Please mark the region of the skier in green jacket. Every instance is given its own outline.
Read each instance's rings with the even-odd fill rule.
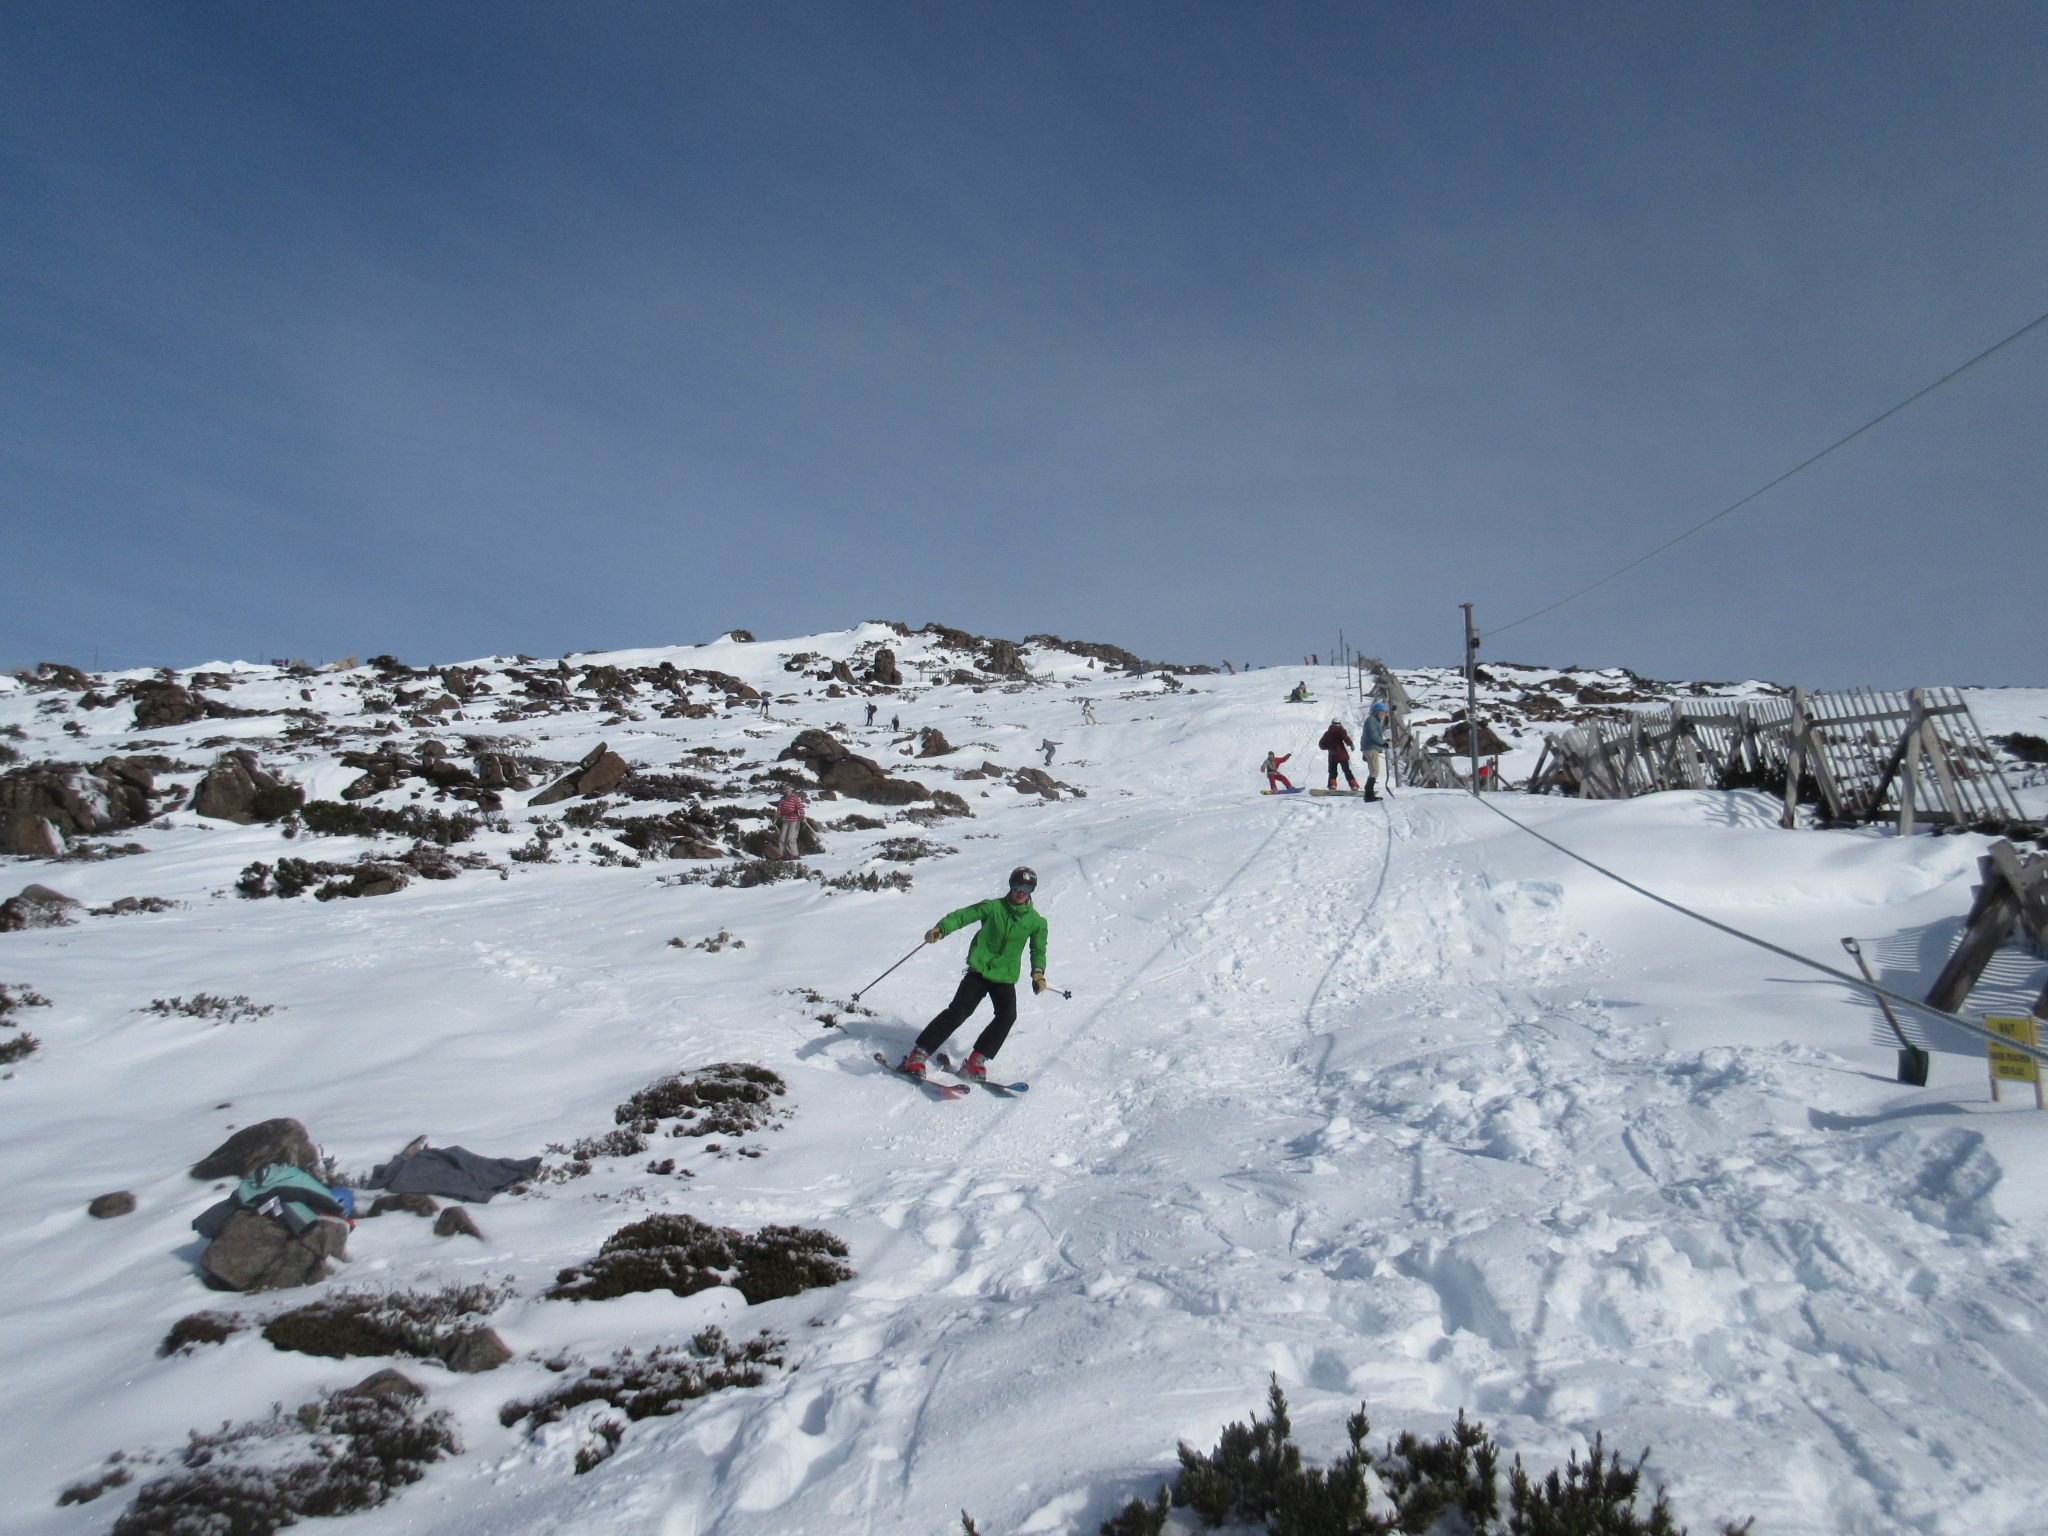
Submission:
[[[969,952],[967,970],[951,1002],[927,1025],[897,1070],[917,1077],[925,1074],[927,1058],[969,1017],[985,996],[993,1001],[994,1017],[981,1033],[960,1075],[985,1080],[987,1064],[999,1051],[1016,1019],[1016,985],[1027,940],[1030,947],[1033,994],[1045,991],[1047,923],[1031,904],[1038,877],[1026,866],[1011,871],[1008,895],[952,911],[926,934],[926,943],[937,943],[949,933],[975,922],[980,925]]]

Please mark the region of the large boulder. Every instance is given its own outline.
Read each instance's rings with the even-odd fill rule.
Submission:
[[[922,760],[951,754],[957,750],[937,727],[926,726],[920,730],[919,750],[916,755]]]
[[[199,1263],[210,1284],[223,1289],[246,1292],[299,1287],[325,1279],[331,1271],[330,1260],[345,1258],[347,1224],[334,1218],[320,1217],[296,1237],[280,1222],[250,1210],[236,1210],[202,1254]]]
[[[148,769],[134,759],[110,757],[91,767],[73,763],[42,764],[16,769],[0,777],[0,853],[53,858],[64,851],[66,839],[138,826],[150,819],[154,780]]]
[[[535,806],[551,804],[578,795],[588,797],[607,793],[624,780],[631,770],[623,758],[601,743],[568,774],[532,798],[529,804]]]
[[[188,1171],[195,1179],[244,1178],[265,1166],[288,1164],[310,1172],[317,1170],[319,1158],[306,1127],[295,1119],[281,1117],[241,1128]]]
[[[931,791],[920,783],[892,777],[872,759],[856,755],[821,729],[806,729],[777,758],[801,761],[814,773],[823,787],[870,804],[899,805],[931,800]]]
[[[76,912],[82,909],[82,903],[39,884],[30,884],[14,897],[0,903],[0,933],[68,926],[76,921]]]
[[[200,816],[243,824],[274,821],[303,802],[303,794],[262,769],[254,751],[239,749],[222,753],[194,791],[191,809]]]
[[[1028,675],[1016,643],[1001,639],[990,640],[990,651],[986,660],[981,663],[982,670],[1000,676],[1022,677]]]
[[[152,680],[138,684],[133,691],[135,729],[146,731],[171,727],[206,718],[208,714],[206,704],[182,686],[172,682]]]
[[[885,686],[901,686],[902,678],[893,649],[885,647],[878,650],[868,673],[869,682]]]
[[[1483,720],[1477,723],[1477,753],[1484,757],[1505,753],[1511,749]],[[1470,727],[1462,720],[1452,724],[1444,733],[1444,744],[1455,755],[1468,755],[1471,750],[1468,734]]]

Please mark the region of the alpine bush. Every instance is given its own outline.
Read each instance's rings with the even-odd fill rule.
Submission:
[[[320,800],[306,804],[300,814],[307,830],[320,834],[369,836],[393,834],[446,846],[470,840],[482,824],[476,817],[408,806],[398,810]]]
[[[466,1320],[495,1311],[512,1294],[509,1284],[476,1283],[446,1287],[438,1292],[349,1291],[279,1314],[262,1327],[263,1337],[278,1349],[331,1358],[396,1355],[438,1359],[457,1334],[469,1330]]]
[[[1188,1508],[1211,1530],[1232,1523],[1262,1528],[1273,1536],[1389,1536],[1454,1528],[1480,1536],[1684,1536],[1660,1488],[1645,1509],[1638,1507],[1648,1449],[1631,1465],[1597,1438],[1587,1461],[1572,1453],[1565,1469],[1532,1478],[1518,1456],[1508,1474],[1507,1512],[1501,1511],[1500,1449],[1481,1424],[1460,1414],[1450,1433],[1429,1441],[1403,1431],[1377,1459],[1365,1447],[1370,1425],[1363,1405],[1346,1420],[1349,1449],[1327,1468],[1306,1464],[1292,1440],[1286,1399],[1275,1377],[1269,1387],[1268,1418],[1228,1424],[1210,1453],[1179,1445],[1180,1475],[1153,1502],[1135,1499],[1100,1527],[1101,1536],[1160,1536],[1170,1505]],[[1751,1525],[1723,1525],[1722,1536],[1744,1536]]]
[[[850,1254],[845,1243],[822,1230],[773,1225],[749,1235],[730,1228],[714,1227],[684,1214],[662,1214],[629,1224],[608,1237],[594,1260],[559,1271],[556,1284],[544,1294],[550,1299],[598,1300],[660,1289],[683,1297],[720,1285],[734,1286],[751,1305],[852,1279],[854,1272],[840,1261]]]

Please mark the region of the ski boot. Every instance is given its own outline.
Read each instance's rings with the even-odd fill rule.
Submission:
[[[903,1074],[919,1078],[925,1077],[927,1069],[927,1052],[920,1048],[913,1048],[898,1066],[896,1070]]]
[[[973,1081],[982,1082],[987,1081],[987,1071],[988,1059],[976,1050],[971,1053],[960,1069],[959,1076]]]

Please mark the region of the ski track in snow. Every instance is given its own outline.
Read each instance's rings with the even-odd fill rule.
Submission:
[[[146,889],[191,901],[189,910],[0,937],[0,973],[55,1000],[23,1020],[46,1044],[8,1080],[0,1216],[0,1442],[9,1445],[0,1534],[103,1531],[133,1490],[59,1510],[54,1495],[103,1459],[357,1380],[381,1363],[284,1355],[250,1334],[182,1359],[152,1353],[172,1319],[210,1305],[266,1314],[318,1293],[223,1298],[198,1285],[188,1219],[217,1195],[181,1171],[236,1124],[291,1113],[358,1171],[415,1135],[518,1156],[611,1127],[611,1105],[665,1070],[757,1060],[788,1076],[796,1116],[749,1161],[663,1141],[697,1177],[652,1178],[637,1159],[474,1213],[486,1240],[438,1239],[403,1215],[362,1222],[336,1285],[516,1277],[522,1296],[494,1321],[515,1351],[644,1349],[704,1326],[788,1333],[794,1369],[631,1427],[612,1459],[572,1476],[586,1413],[530,1437],[496,1424],[496,1406],[557,1379],[525,1359],[478,1378],[398,1361],[457,1415],[467,1450],[349,1531],[758,1536],[948,1530],[964,1505],[988,1534],[1082,1532],[1171,1474],[1176,1439],[1205,1445],[1279,1376],[1310,1454],[1328,1454],[1361,1399],[1382,1435],[1443,1429],[1462,1407],[1540,1470],[1599,1434],[1649,1464],[1695,1532],[1753,1513],[1759,1533],[2026,1532],[2048,1528],[2048,1383],[2037,1166],[2048,1117],[1990,1106],[1973,1046],[1939,1040],[1929,1089],[1900,1088],[1874,1010],[1573,867],[1457,795],[1399,790],[1382,803],[1254,796],[1259,756],[1320,726],[1277,700],[1296,672],[1196,679],[1176,698],[1040,652],[1074,688],[919,692],[884,705],[1014,766],[1043,734],[1091,766],[1053,765],[1091,797],[1050,804],[889,756],[881,732],[848,738],[895,770],[967,792],[977,817],[931,833],[962,852],[915,865],[912,894],[657,887],[663,868],[526,867],[332,904],[209,898],[249,859],[277,857],[276,832],[179,820],[142,858],[14,869],[93,901]],[[1776,832],[1759,796],[1674,793],[1620,805],[1520,802],[1543,829],[1651,885],[1825,959],[1853,931],[1909,986],[1941,963],[1985,839]],[[789,987],[846,996],[946,910],[995,891],[1015,862],[1038,868],[1059,997],[1029,998],[1000,1066],[1032,1092],[935,1104],[877,1069],[950,994],[965,936],[890,976],[843,1029],[821,1029]],[[577,1305],[529,1299],[619,1224],[661,1208],[748,1228],[772,1221],[825,1225],[852,1244],[855,1281],[751,1309],[727,1291]],[[608,734],[627,757],[665,768],[677,737],[773,754],[797,729],[858,712],[821,698],[780,706],[772,728],[739,716]],[[792,650],[851,655],[856,633],[579,660],[716,666],[764,683]],[[228,1026],[136,1012],[149,998],[206,989],[287,1005],[273,1018]],[[546,721],[558,758],[607,734],[570,716]],[[88,1222],[86,1198],[134,1188],[136,1216]],[[725,926],[749,948],[713,956],[666,947]],[[2006,991],[2040,987],[2038,960],[2001,955]],[[29,703],[0,696],[5,720],[34,721]],[[859,840],[827,835],[836,871]]]

